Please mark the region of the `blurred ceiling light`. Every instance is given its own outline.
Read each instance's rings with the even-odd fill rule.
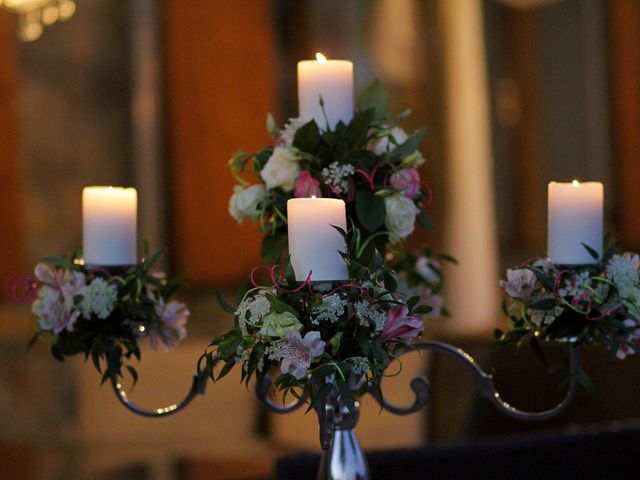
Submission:
[[[549,5],[550,4],[558,2],[562,0],[497,0],[498,2],[506,5],[513,8],[523,10],[531,10]]]
[[[36,40],[41,36],[45,26],[51,25],[57,22],[66,20],[72,16],[76,10],[76,4],[74,0],[0,0],[0,7],[15,13],[20,16],[19,33],[21,39],[28,42]]]

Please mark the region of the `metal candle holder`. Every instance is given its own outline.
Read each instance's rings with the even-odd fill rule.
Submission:
[[[370,476],[366,460],[355,433],[359,415],[356,401],[356,411],[350,411],[341,400],[338,392],[335,388],[316,409],[319,423],[320,441],[323,452],[317,476],[317,480],[368,480]],[[431,351],[444,353],[456,359],[466,366],[472,375],[482,397],[486,398],[501,412],[513,418],[525,421],[543,421],[564,412],[574,397],[577,385],[577,378],[575,374],[579,369],[581,358],[580,347],[572,343],[570,353],[570,368],[571,378],[566,395],[562,401],[553,408],[539,412],[526,412],[518,409],[502,399],[494,384],[493,375],[486,373],[469,354],[459,348],[443,342],[428,341],[413,344],[400,355],[416,351]],[[193,376],[193,382],[190,390],[184,399],[178,403],[150,410],[140,406],[131,401],[123,387],[116,379],[112,377],[112,386],[117,397],[126,408],[139,415],[150,417],[162,417],[176,413],[186,407],[197,395],[205,393],[208,377],[205,371]],[[406,406],[395,406],[370,390],[369,392],[385,411],[398,415],[413,414],[427,405],[431,388],[427,377],[419,376],[411,380],[410,385],[415,395],[413,403]],[[287,405],[281,405],[273,401],[269,395],[274,380],[267,375],[264,380],[255,386],[255,393],[260,402],[267,408],[276,413],[291,413],[306,404],[306,398],[301,398]],[[354,381],[353,390],[361,386],[362,379]]]

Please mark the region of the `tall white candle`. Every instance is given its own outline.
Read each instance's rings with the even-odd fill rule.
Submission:
[[[553,263],[571,265],[596,263],[593,258],[582,245],[583,243],[594,249],[600,256],[602,252],[603,222],[603,185],[599,182],[591,182],[581,183],[575,180],[569,183],[550,182],[548,186],[548,256]]]
[[[317,60],[307,60],[298,62],[297,67],[299,110],[299,117],[306,121],[315,120],[321,130],[327,130],[327,119],[329,128],[333,129],[340,120],[346,123],[350,122],[353,116],[354,105],[353,94],[353,63],[345,60],[327,60],[322,54],[317,54]],[[322,96],[326,118],[319,103]]]
[[[83,255],[85,264],[110,266],[135,264],[137,260],[137,191],[133,188],[92,186],[84,188],[82,197],[83,211]]]
[[[302,281],[306,279],[311,271],[311,281],[318,281],[344,280],[348,278],[346,264],[338,251],[344,251],[346,247],[343,237],[331,226],[333,225],[346,229],[346,222],[345,203],[340,199],[320,198],[296,198],[288,200],[287,205],[289,248],[293,269],[297,280]]]

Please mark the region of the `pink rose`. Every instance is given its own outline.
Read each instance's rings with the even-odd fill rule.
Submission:
[[[302,171],[299,176],[296,182],[294,195],[298,198],[309,197],[315,196],[316,197],[321,197],[321,192],[320,185],[319,181],[312,176],[308,171]]]
[[[420,176],[417,170],[413,168],[408,169],[402,169],[393,173],[390,178],[390,184],[393,188],[401,191],[407,198],[416,198],[420,193],[421,187],[420,180]]]
[[[415,317],[408,316],[408,308],[403,305],[396,305],[389,312],[387,318],[381,337],[383,342],[393,338],[409,339],[414,338],[422,332],[423,328],[423,321]]]

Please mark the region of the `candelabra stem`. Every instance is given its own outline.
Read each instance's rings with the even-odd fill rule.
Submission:
[[[353,429],[336,429],[333,433],[333,440],[328,450],[323,451],[316,480],[369,480],[370,476],[368,466],[366,460],[355,432]]]

